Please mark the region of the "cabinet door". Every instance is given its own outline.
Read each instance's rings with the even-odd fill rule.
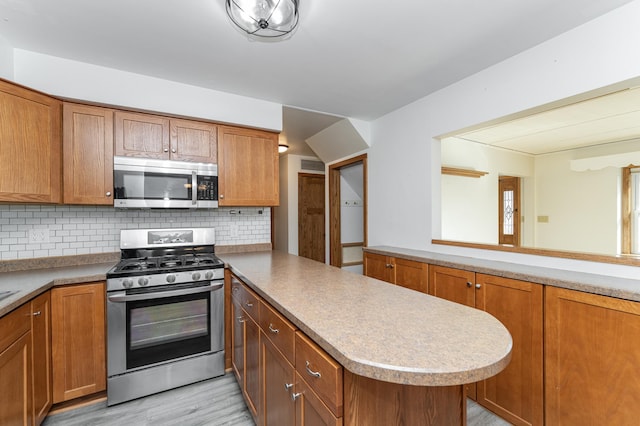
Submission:
[[[429,266],[429,294],[471,307],[475,307],[475,273],[458,269],[432,265]],[[465,385],[466,396],[473,400],[476,400],[476,384],[472,383]]]
[[[255,420],[257,420],[259,411],[260,393],[260,330],[257,324],[248,316],[246,316],[245,327],[245,358],[244,362],[245,370],[245,382],[244,391],[248,406]]]
[[[56,403],[106,390],[105,339],[105,291],[104,282],[53,288],[51,293],[52,305],[53,401]]]
[[[231,336],[232,356],[231,360],[233,370],[241,387],[244,388],[244,355],[245,329],[244,324],[247,318],[243,313],[240,302],[236,297],[232,297],[231,306],[231,322],[232,320]]]
[[[0,153],[0,201],[47,203],[59,203],[61,199],[61,102],[46,95],[0,80]]]
[[[543,425],[543,285],[480,274],[476,274],[476,283],[480,285],[476,290],[476,307],[487,312],[497,318],[509,331],[513,340],[513,347],[510,364],[501,373],[477,384],[477,402],[494,412],[515,425]]]
[[[638,370],[640,363],[640,303],[547,286],[545,292],[545,421],[546,425],[626,425],[637,424],[640,417],[640,376]]]
[[[364,254],[364,275],[388,282],[392,282],[390,263],[389,257],[383,255],[366,252]]]
[[[425,293],[428,293],[428,282],[429,278],[428,273],[428,264],[419,262],[396,258],[393,259],[393,267],[395,278],[395,284],[411,289]]]
[[[313,391],[298,372],[296,375],[296,383],[295,387],[296,403],[296,426],[342,426],[342,418],[336,418],[331,411]]]
[[[51,358],[51,301],[50,292],[48,291],[31,301],[31,327],[32,344],[33,398],[34,422],[37,426],[44,420],[52,404],[52,381]]]
[[[131,156],[160,159],[169,159],[170,135],[170,123],[168,118],[160,116],[122,111],[115,111],[115,155],[122,156]]]
[[[219,206],[277,206],[279,202],[279,175],[278,138],[276,134],[268,132],[224,126],[218,126],[218,133],[219,197]]]
[[[112,193],[113,189],[113,111],[109,109],[68,103],[63,104],[63,128],[64,204],[113,205]]]
[[[170,144],[171,160],[189,161],[207,163],[216,163],[217,159],[217,126],[213,124],[187,120],[171,119],[170,124],[171,140]]]
[[[32,398],[32,347],[30,329],[30,304],[26,303],[0,319],[0,425],[18,425],[31,426],[33,417]]]
[[[262,358],[261,364],[262,368],[263,383],[262,396],[262,416],[264,426],[291,426],[295,424],[295,404],[292,398],[295,376],[294,368],[272,343],[263,334],[260,339]]]

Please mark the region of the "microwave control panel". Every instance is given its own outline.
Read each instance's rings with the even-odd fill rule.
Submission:
[[[205,200],[218,201],[218,176],[209,176],[199,175],[197,185],[197,200]]]

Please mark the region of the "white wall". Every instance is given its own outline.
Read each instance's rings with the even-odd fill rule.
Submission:
[[[14,76],[14,69],[13,48],[6,39],[0,36],[0,77],[9,80],[13,80]]]
[[[123,71],[18,49],[14,49],[14,80],[18,83],[57,96],[118,106],[186,116],[277,131],[282,131],[282,105],[275,103],[170,81]]]
[[[440,146],[435,137],[490,120],[640,76],[640,56],[632,53],[639,51],[640,29],[640,0],[636,0],[612,12],[417,101],[376,120],[372,125],[372,144],[369,154],[369,245],[385,244],[518,262],[577,270],[637,277],[637,268],[500,252],[456,248],[430,244],[431,236],[439,234],[440,220]]]
[[[274,218],[273,218],[275,229],[274,241],[276,249],[286,252],[289,252],[289,224],[289,210],[290,196],[288,183],[290,178],[288,173],[289,155],[285,155],[279,157],[279,191],[280,201],[279,206],[274,208]]]

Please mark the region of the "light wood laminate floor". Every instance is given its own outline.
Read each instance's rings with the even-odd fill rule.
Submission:
[[[48,416],[42,426],[144,426],[255,426],[246,407],[234,375],[228,372],[225,376],[186,386],[113,406],[108,408],[105,401]],[[504,426],[509,424],[468,399],[467,410],[469,426]]]

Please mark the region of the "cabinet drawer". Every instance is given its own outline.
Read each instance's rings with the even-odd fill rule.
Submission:
[[[240,304],[243,310],[257,323],[259,323],[259,296],[258,296],[244,284],[232,275],[231,281],[232,285],[232,295]]]
[[[31,324],[31,312],[29,303],[26,303],[0,319],[0,352],[4,351],[4,350],[16,341],[21,336],[30,330]]]
[[[260,326],[263,330],[265,334],[287,359],[292,364],[294,364],[294,354],[295,334],[296,328],[284,317],[278,313],[263,301],[260,305]]]
[[[343,375],[342,366],[301,332],[296,332],[296,357],[295,362],[296,370],[300,375],[318,395],[337,417],[341,417],[343,413]]]

